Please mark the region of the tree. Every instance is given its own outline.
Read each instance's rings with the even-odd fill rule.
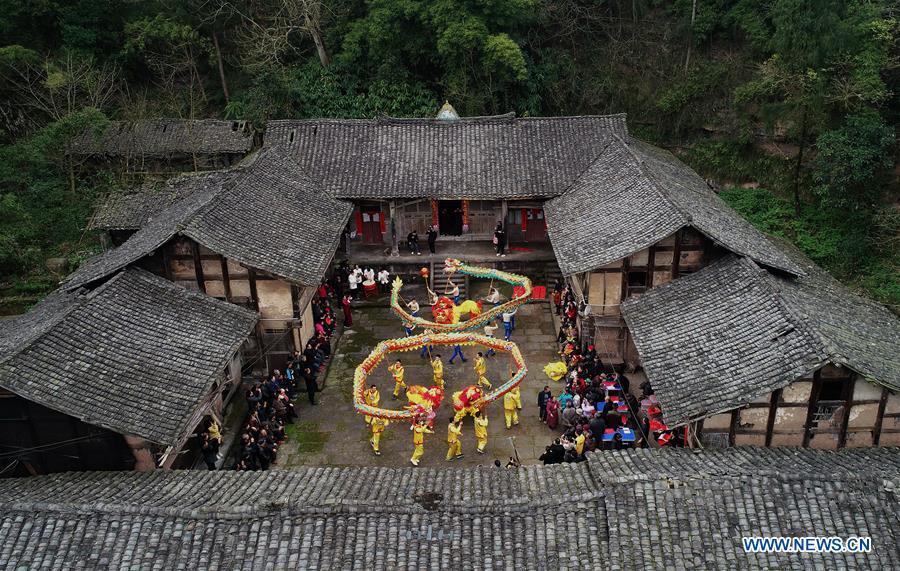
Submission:
[[[878,200],[883,189],[879,176],[893,164],[894,132],[877,113],[869,113],[848,116],[840,127],[819,136],[816,143],[817,153],[815,160],[815,193],[832,206],[845,209],[870,209]]]

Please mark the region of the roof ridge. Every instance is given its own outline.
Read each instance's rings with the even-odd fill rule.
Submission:
[[[650,173],[644,166],[644,162],[631,147],[629,143],[614,133],[613,137],[618,140],[624,147],[626,151],[634,160],[637,167],[652,184],[654,188],[663,200],[679,213],[686,221],[686,225],[692,225],[693,219],[691,215],[673,199],[671,198],[669,194],[662,186],[653,174]],[[715,241],[712,237],[709,238]]]

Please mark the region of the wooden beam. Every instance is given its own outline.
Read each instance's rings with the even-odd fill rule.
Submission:
[[[856,375],[853,375],[845,384],[843,393],[845,408],[841,423],[838,442],[838,448],[842,448],[845,446],[848,426],[851,409],[853,405],[853,395],[855,387]]]
[[[814,372],[814,374],[810,397],[807,410],[807,417],[804,426],[804,433],[802,446],[806,449],[812,436],[811,432],[813,419],[814,414],[817,408],[817,403],[821,389],[821,369]]]
[[[671,277],[673,281],[679,277],[679,269],[681,249],[681,229],[675,235],[675,241],[673,253],[672,270]]]
[[[391,245],[391,256],[395,257],[399,255],[399,249],[397,236],[399,230],[397,227],[397,217],[396,210],[397,206],[395,200],[389,200],[389,221],[388,232],[390,233]]]
[[[163,264],[164,268],[164,276],[167,280],[172,281],[171,258],[169,251],[171,245],[171,241],[165,244],[161,247]]]
[[[206,293],[206,289],[204,275],[199,250],[199,244],[195,241],[191,240],[191,248],[193,256],[195,275],[198,287],[203,293]]]
[[[259,301],[257,289],[256,273],[255,269],[248,267],[248,277],[251,300],[256,306],[257,310],[258,310]]]
[[[878,446],[880,441],[880,437],[882,433],[883,421],[885,415],[886,405],[890,392],[887,388],[883,387],[876,418],[876,423],[873,432],[873,445]]]
[[[651,289],[654,285],[655,260],[656,246],[652,245],[648,250],[647,273],[648,273],[647,282],[647,290]]]
[[[232,296],[229,273],[228,268],[227,260],[223,255],[221,258],[221,269],[224,292],[227,301],[230,302],[232,301]]]
[[[732,413],[729,432],[729,446],[735,446],[735,438],[738,422],[740,411],[739,409],[733,409]]]
[[[765,446],[770,448],[772,440],[773,432],[777,412],[778,404],[783,390],[779,388],[772,392],[769,407],[765,440]]]

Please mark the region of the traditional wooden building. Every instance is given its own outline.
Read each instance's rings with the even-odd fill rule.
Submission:
[[[442,259],[452,256],[523,273],[540,285],[562,273],[581,303],[581,340],[593,342],[605,364],[630,371],[644,368],[659,394],[669,424],[690,425],[707,440],[738,444],[857,445],[894,442],[900,321],[885,309],[830,284],[809,261],[763,235],[719,198],[700,176],[669,153],[631,137],[623,115],[518,119],[513,115],[461,118],[447,105],[435,119],[411,119],[270,121],[261,153],[230,169],[181,177],[108,198],[94,221],[122,245],[76,273],[66,287],[86,285],[128,265],[139,265],[180,284],[260,311],[262,318],[256,337],[256,354],[270,354],[268,368],[281,366],[286,353],[305,342],[312,326],[307,303],[333,257],[345,226],[353,238],[349,256],[355,263],[390,264],[395,274],[431,264],[433,285],[442,279]],[[441,231],[438,255],[419,258],[402,252],[401,244],[412,229],[422,235],[433,224]],[[512,245],[535,252],[495,259],[489,244],[496,223],[503,223]],[[747,278],[777,284],[785,301],[759,294],[761,305],[745,308],[755,290],[746,285]],[[852,413],[831,420],[834,437],[813,437],[826,424],[820,402],[842,403]],[[817,327],[800,339],[799,354],[786,357],[775,347]],[[867,349],[881,368],[867,368],[847,348]],[[681,397],[669,389],[691,386],[693,408],[682,409]],[[715,346],[738,330],[770,352],[752,350],[739,336]],[[793,298],[795,306],[782,321],[784,335],[772,323]],[[724,319],[729,302],[741,327],[734,330]],[[788,389],[788,384],[810,377],[809,391]],[[861,310],[840,314],[837,308],[849,299]],[[780,425],[784,422],[803,425],[800,437]],[[844,378],[840,395],[836,383],[820,382],[822,378]],[[827,322],[828,314],[844,316],[841,324]],[[859,374],[876,385],[849,380]],[[766,315],[750,320],[750,309]],[[846,346],[824,340],[833,335]],[[752,401],[752,409],[733,412]],[[722,350],[714,363],[706,359]],[[825,296],[840,290],[840,299]]]
[[[897,569],[900,565],[897,481],[900,476],[900,453],[895,449],[827,451],[743,448],[724,451],[640,450],[589,453],[587,462],[515,469],[309,468],[256,472],[159,471],[151,473],[74,473],[15,480],[0,485],[0,561],[10,568],[160,569],[362,569],[374,571],[405,569],[580,569],[599,561],[614,561],[614,568],[630,571],[681,569]],[[741,537],[858,537],[870,540],[869,551],[821,553],[755,553],[744,550]]]
[[[293,350],[300,349],[313,335],[313,319],[309,302],[329,265],[352,206],[331,197],[289,157],[277,149],[266,149],[226,174],[190,176],[179,188],[179,197],[170,205],[165,205],[148,219],[133,207],[150,202],[146,196],[121,200],[125,208],[118,210],[142,227],[120,245],[86,264],[64,281],[63,288],[70,290],[94,283],[122,268],[137,265],[190,289],[258,311],[261,318],[246,356],[268,369],[281,368]]]
[[[853,293],[786,244],[783,249],[805,273],[802,278],[770,272],[749,258],[728,256],[691,275],[627,301],[622,308],[640,354],[641,363],[657,394],[665,422],[672,427],[686,425],[706,445],[798,446],[824,448],[900,445],[900,321],[884,307]]]
[[[126,172],[148,174],[169,172],[206,170],[226,167],[240,161],[253,147],[254,136],[251,126],[245,122],[204,119],[200,120],[172,119],[150,119],[137,121],[111,121],[100,134],[90,132],[74,140],[66,152],[84,160],[117,165]]]
[[[570,117],[517,118],[514,114],[486,117],[460,118],[455,113],[442,113],[436,119],[321,120],[280,120],[268,122],[263,145],[288,149],[303,169],[317,179],[332,196],[354,202],[352,229],[363,243],[389,245],[395,254],[408,233],[415,229],[422,237],[432,224],[437,227],[443,241],[491,241],[496,223],[504,221],[510,243],[540,244],[548,241],[543,209],[545,200],[564,193],[616,135],[626,136],[625,115]]]
[[[258,319],[256,313],[185,289],[137,268],[118,272],[93,290],[56,291],[21,318],[0,322],[0,470],[3,477],[75,470],[142,470],[172,466],[189,437],[209,414],[221,421],[223,407],[240,383],[241,358],[239,350]]]

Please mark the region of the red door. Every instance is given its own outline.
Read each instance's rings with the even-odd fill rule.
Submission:
[[[382,235],[384,224],[383,213],[377,209],[363,209],[361,212],[361,217],[362,235],[364,243],[377,244],[383,242]]]
[[[546,226],[544,218],[544,214],[542,209],[539,208],[535,209],[524,209],[522,221],[524,237],[525,241],[530,242],[543,242],[547,240]]]

